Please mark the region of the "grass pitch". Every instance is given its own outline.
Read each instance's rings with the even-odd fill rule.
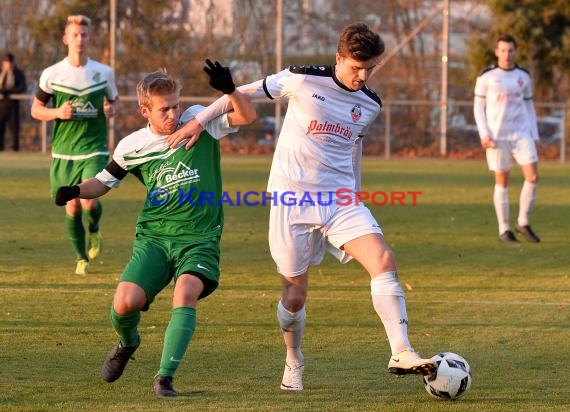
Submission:
[[[99,367],[116,340],[107,316],[119,273],[130,256],[135,219],[146,195],[141,185],[131,176],[103,199],[103,255],[93,263],[89,277],[74,276],[74,257],[63,228],[63,209],[55,207],[49,197],[48,155],[0,153],[0,406],[4,411],[152,411],[156,410],[319,411],[561,411],[570,409],[570,378],[566,372],[570,361],[570,261],[569,244],[570,222],[569,165],[543,162],[539,165],[541,180],[532,225],[543,239],[542,244],[499,244],[492,201],[492,178],[483,161],[421,160],[366,158],[363,163],[363,190],[389,192],[421,191],[416,206],[370,206],[398,258],[400,278],[407,291],[410,340],[425,357],[444,350],[459,353],[470,362],[474,379],[471,391],[454,403],[430,399],[417,376],[397,378],[388,373],[389,346],[369,298],[369,280],[358,264],[340,265],[330,257],[310,272],[311,280],[307,305],[308,321],[304,345],[306,361],[304,393],[292,393],[279,390],[285,353],[275,315],[280,283],[266,245],[268,207],[226,206],[226,225],[222,245],[222,282],[219,290],[198,305],[198,329],[173,383],[181,396],[171,400],[157,400],[151,392],[152,379],[158,368],[164,331],[170,316],[171,287],[162,292],[140,324],[142,344],[120,380],[110,385],[101,380]],[[264,191],[270,163],[269,157],[226,156],[223,160],[225,191]],[[514,168],[510,190],[512,222],[516,216],[522,177]]]

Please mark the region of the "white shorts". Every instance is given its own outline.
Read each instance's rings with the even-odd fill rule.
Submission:
[[[342,263],[346,263],[353,258],[340,248],[348,242],[362,236],[374,233],[383,234],[379,225],[366,206],[352,204],[343,207],[333,202],[330,206],[320,205],[289,206],[284,204],[271,205],[269,224],[269,246],[272,257],[276,264],[278,273],[284,276],[291,277],[297,276],[306,272],[310,266],[317,265],[323,260],[326,251],[332,254]]]
[[[538,161],[538,156],[535,143],[532,139],[520,138],[516,140],[499,140],[495,142],[496,147],[486,149],[486,154],[488,166],[490,171],[509,171],[513,165],[513,158],[520,166],[534,163]]]

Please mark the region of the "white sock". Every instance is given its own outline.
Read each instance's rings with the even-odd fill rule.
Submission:
[[[407,330],[408,321],[404,295],[402,288],[397,278],[396,272],[385,272],[376,277],[371,280],[371,292],[373,305],[384,326],[389,342],[392,354],[394,355],[408,349],[412,348],[408,339]]]
[[[531,213],[534,208],[535,202],[536,200],[537,184],[526,181],[525,180],[520,194],[519,211],[518,220],[517,222],[520,227],[525,226],[529,224],[529,218]]]
[[[503,187],[495,184],[494,189],[493,198],[499,229],[499,234],[503,234],[506,230],[510,230],[509,219],[509,204],[508,187]]]
[[[293,313],[290,312],[285,308],[280,299],[277,309],[277,316],[287,350],[286,360],[288,364],[293,363],[304,363],[304,358],[300,348],[302,339],[304,332],[306,320],[306,313],[305,306],[297,312]]]

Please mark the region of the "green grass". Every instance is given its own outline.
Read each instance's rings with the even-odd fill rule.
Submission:
[[[304,393],[290,393],[279,390],[285,352],[275,316],[280,284],[267,248],[267,207],[226,207],[226,226],[223,239],[222,282],[218,291],[198,305],[198,329],[174,381],[181,396],[173,400],[156,400],[150,387],[159,363],[164,330],[169,319],[171,287],[164,291],[141,320],[142,345],[121,379],[111,385],[101,381],[100,364],[116,340],[107,316],[118,275],[130,256],[135,219],[145,195],[142,186],[130,177],[104,198],[103,253],[88,277],[73,276],[74,258],[63,228],[63,209],[51,204],[48,183],[48,155],[1,153],[0,162],[0,403],[2,411],[147,411],[162,410],[449,411],[561,411],[570,409],[570,378],[565,371],[570,363],[570,254],[568,249],[570,229],[569,165],[541,162],[541,181],[533,225],[544,240],[539,244],[504,245],[497,241],[496,224],[491,202],[492,178],[483,161],[414,160],[366,158],[363,164],[365,191],[422,191],[415,206],[371,206],[398,258],[401,281],[406,285],[411,342],[424,356],[447,350],[462,354],[472,366],[473,387],[465,397],[453,403],[430,399],[417,377],[396,378],[386,371],[390,348],[370,302],[368,277],[357,264],[340,265],[330,257],[312,271],[308,303],[308,325],[304,342],[306,364]],[[268,157],[225,156],[224,179],[226,191],[264,190],[270,162]],[[511,189],[512,217],[516,214],[522,176],[514,169]]]

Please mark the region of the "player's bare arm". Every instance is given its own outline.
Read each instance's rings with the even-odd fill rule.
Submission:
[[[249,98],[236,89],[230,94],[228,94],[232,109],[228,114],[229,122],[231,126],[239,126],[248,125],[257,119],[257,114]],[[168,137],[168,145],[172,148],[176,147],[183,142],[186,142],[185,147],[187,149],[191,148],[197,141],[204,128],[196,119],[192,119]]]
[[[248,125],[257,119],[257,114],[249,98],[236,89],[232,93],[228,95],[230,99],[233,109],[228,115],[229,122],[231,126],[239,126]]]
[[[51,121],[57,119],[68,120],[72,118],[73,114],[73,109],[70,101],[66,102],[59,107],[55,108],[48,107],[45,103],[36,98],[34,98],[31,109],[31,116],[35,119],[42,121]]]
[[[178,147],[182,142],[186,142],[186,149],[188,149],[194,145],[198,139],[200,134],[203,130],[203,126],[195,119],[192,119],[168,137],[167,142],[168,146],[172,148]]]
[[[96,178],[91,178],[78,185],[70,186],[63,186],[59,188],[56,194],[55,203],[59,206],[64,206],[67,202],[76,198],[89,199],[94,199],[100,197],[108,192],[111,189],[105,185]]]

